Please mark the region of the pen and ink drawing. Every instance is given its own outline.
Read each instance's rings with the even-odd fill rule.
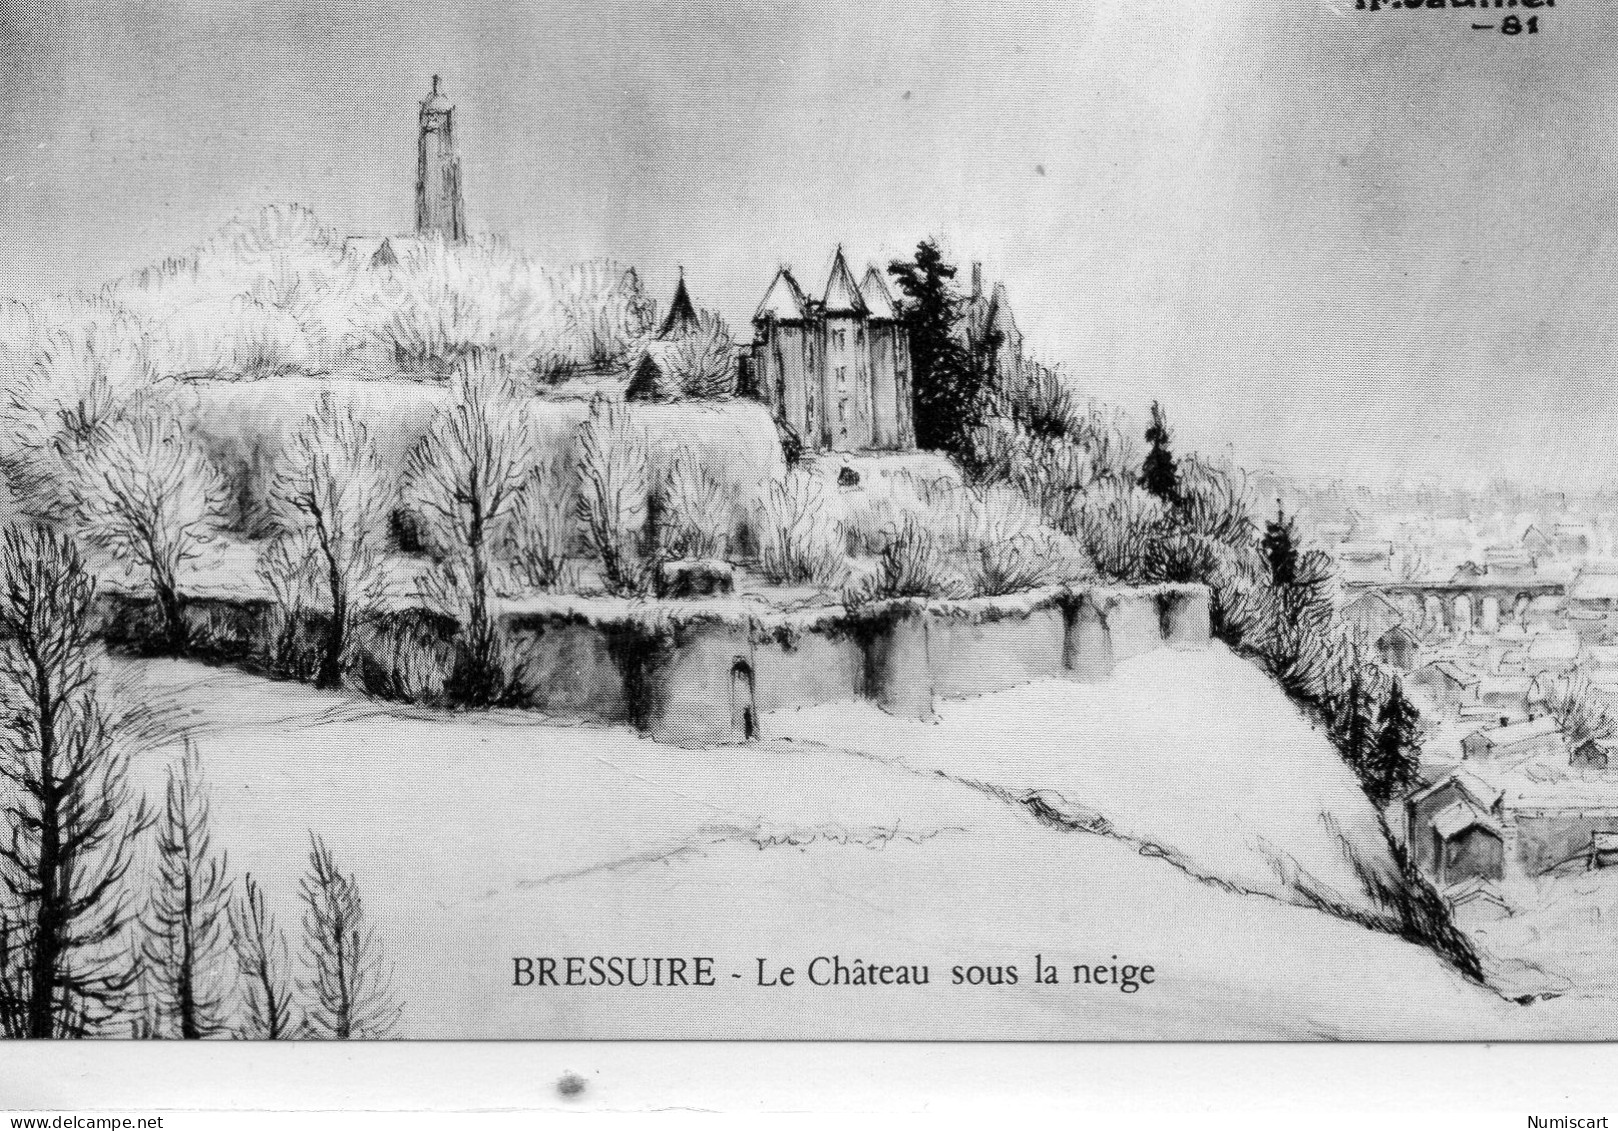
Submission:
[[[602,238],[589,257],[546,256],[491,232],[477,201],[511,199],[483,182],[512,93],[469,66],[413,73],[414,103],[349,87],[383,138],[331,143],[358,156],[388,146],[397,202],[353,234],[298,203],[251,205],[215,232],[161,218],[163,256],[91,284],[38,270],[0,308],[0,456],[7,524],[0,550],[0,807],[0,1029],[6,1036],[271,1039],[732,1037],[989,1039],[1598,1037],[1610,1034],[1618,848],[1618,592],[1613,495],[1594,477],[1571,489],[1476,475],[1378,482],[1221,451],[1218,414],[1181,413],[1170,390],[1143,396],[1039,339],[1052,291],[1033,276],[1072,267],[1006,256],[989,272],[966,225],[915,207],[912,229],[837,231],[848,200],[815,213],[813,261],[749,244],[632,264]],[[812,209],[786,179],[775,202],[731,199],[719,177],[709,198],[666,203],[664,248],[696,211]],[[1279,419],[1290,410],[1290,364],[1272,352],[1273,370],[1247,375]],[[281,42],[250,15],[209,32],[256,48]],[[610,109],[572,105],[597,144],[611,144]],[[1099,3],[1074,25],[1105,40],[1117,12]],[[189,109],[194,121],[233,130],[233,104]],[[144,19],[108,9],[84,17],[108,29]],[[25,90],[31,49],[22,43],[11,84]]]

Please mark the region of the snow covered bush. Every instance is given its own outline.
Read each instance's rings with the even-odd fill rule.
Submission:
[[[579,430],[579,513],[587,543],[600,564],[604,582],[615,594],[643,591],[651,576],[644,548],[652,481],[647,438],[643,427],[631,419],[626,405],[597,399]]]
[[[144,400],[111,421],[82,455],[74,481],[75,510],[81,534],[91,543],[108,550],[131,571],[138,567],[146,573],[162,617],[167,647],[176,653],[186,649],[187,631],[178,579],[180,567],[199,556],[203,547],[214,539],[222,523],[227,496],[226,482],[170,408]]]
[[[769,580],[778,584],[812,584],[824,586],[838,584],[846,572],[847,565],[845,529],[834,494],[818,476],[800,467],[771,485],[757,510],[756,526],[760,545],[760,568]]]

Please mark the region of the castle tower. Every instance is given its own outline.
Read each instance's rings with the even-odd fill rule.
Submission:
[[[439,76],[433,75],[431,92],[420,104],[418,151],[418,177],[416,187],[416,235],[421,236],[436,236],[448,242],[462,242],[466,234],[459,165],[453,134],[454,105],[439,90]]]
[[[824,357],[820,446],[842,451],[868,449],[872,444],[871,396],[868,345],[866,331],[869,310],[839,245],[836,252],[822,302]]]

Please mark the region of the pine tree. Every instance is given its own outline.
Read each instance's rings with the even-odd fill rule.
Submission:
[[[1356,669],[1351,676],[1344,700],[1337,704],[1332,727],[1332,736],[1340,755],[1362,781],[1367,784],[1372,761],[1374,708],[1371,697],[1366,691],[1360,672]]]
[[[1151,423],[1144,436],[1151,445],[1138,482],[1150,493],[1170,505],[1176,506],[1181,502],[1179,469],[1170,447],[1172,439],[1165,417],[1158,402],[1154,400],[1151,407]]]
[[[120,740],[121,722],[102,704],[93,656],[92,626],[95,584],[70,538],[39,526],[7,529],[0,539],[0,728],[0,807],[7,833],[0,840],[0,1035],[32,1038],[79,1037],[101,1031],[128,1006],[140,968],[118,944],[133,917],[125,877],[133,861],[136,840],[150,824],[149,813],[128,787],[129,745]]]
[[[1296,533],[1293,520],[1287,517],[1278,502],[1277,518],[1267,522],[1262,547],[1269,569],[1272,585],[1280,590],[1298,583],[1298,555]]]
[[[170,765],[158,843],[158,876],[144,926],[142,954],[155,987],[158,1019],[170,1035],[192,1040],[226,1033],[233,978],[225,933],[231,885],[226,878],[227,861],[212,852],[207,798],[197,747],[188,739],[178,772]]]
[[[924,240],[918,244],[914,261],[892,261],[888,269],[905,298],[901,316],[909,337],[912,374],[913,413],[917,444],[921,449],[944,451],[965,462],[971,459],[973,436],[982,419],[987,378],[982,366],[975,365],[953,331],[961,316],[960,300],[951,283],[957,268],[945,262],[936,241]]]
[[[245,988],[245,1011],[237,1032],[242,1038],[273,1040],[297,1037],[300,1028],[287,979],[288,950],[286,938],[267,908],[262,890],[250,873],[244,877],[243,894],[229,909],[233,944]]]
[[[311,834],[310,869],[301,881],[300,896],[304,904],[305,964],[312,976],[300,985],[308,1000],[307,1034],[320,1039],[380,1039],[392,1036],[402,1008],[394,1000],[380,945],[367,921],[356,879],[340,871],[323,839]]]
[[[1415,707],[1405,696],[1399,681],[1395,678],[1379,715],[1379,726],[1372,754],[1367,792],[1378,808],[1406,794],[1416,782],[1420,756],[1419,731],[1420,714]]]

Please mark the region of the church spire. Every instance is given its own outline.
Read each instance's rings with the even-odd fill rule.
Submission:
[[[453,133],[454,105],[440,90],[440,76],[434,74],[430,93],[420,104],[418,144],[418,175],[416,187],[416,233],[420,236],[435,236],[449,242],[465,240],[466,233],[459,164]]]

